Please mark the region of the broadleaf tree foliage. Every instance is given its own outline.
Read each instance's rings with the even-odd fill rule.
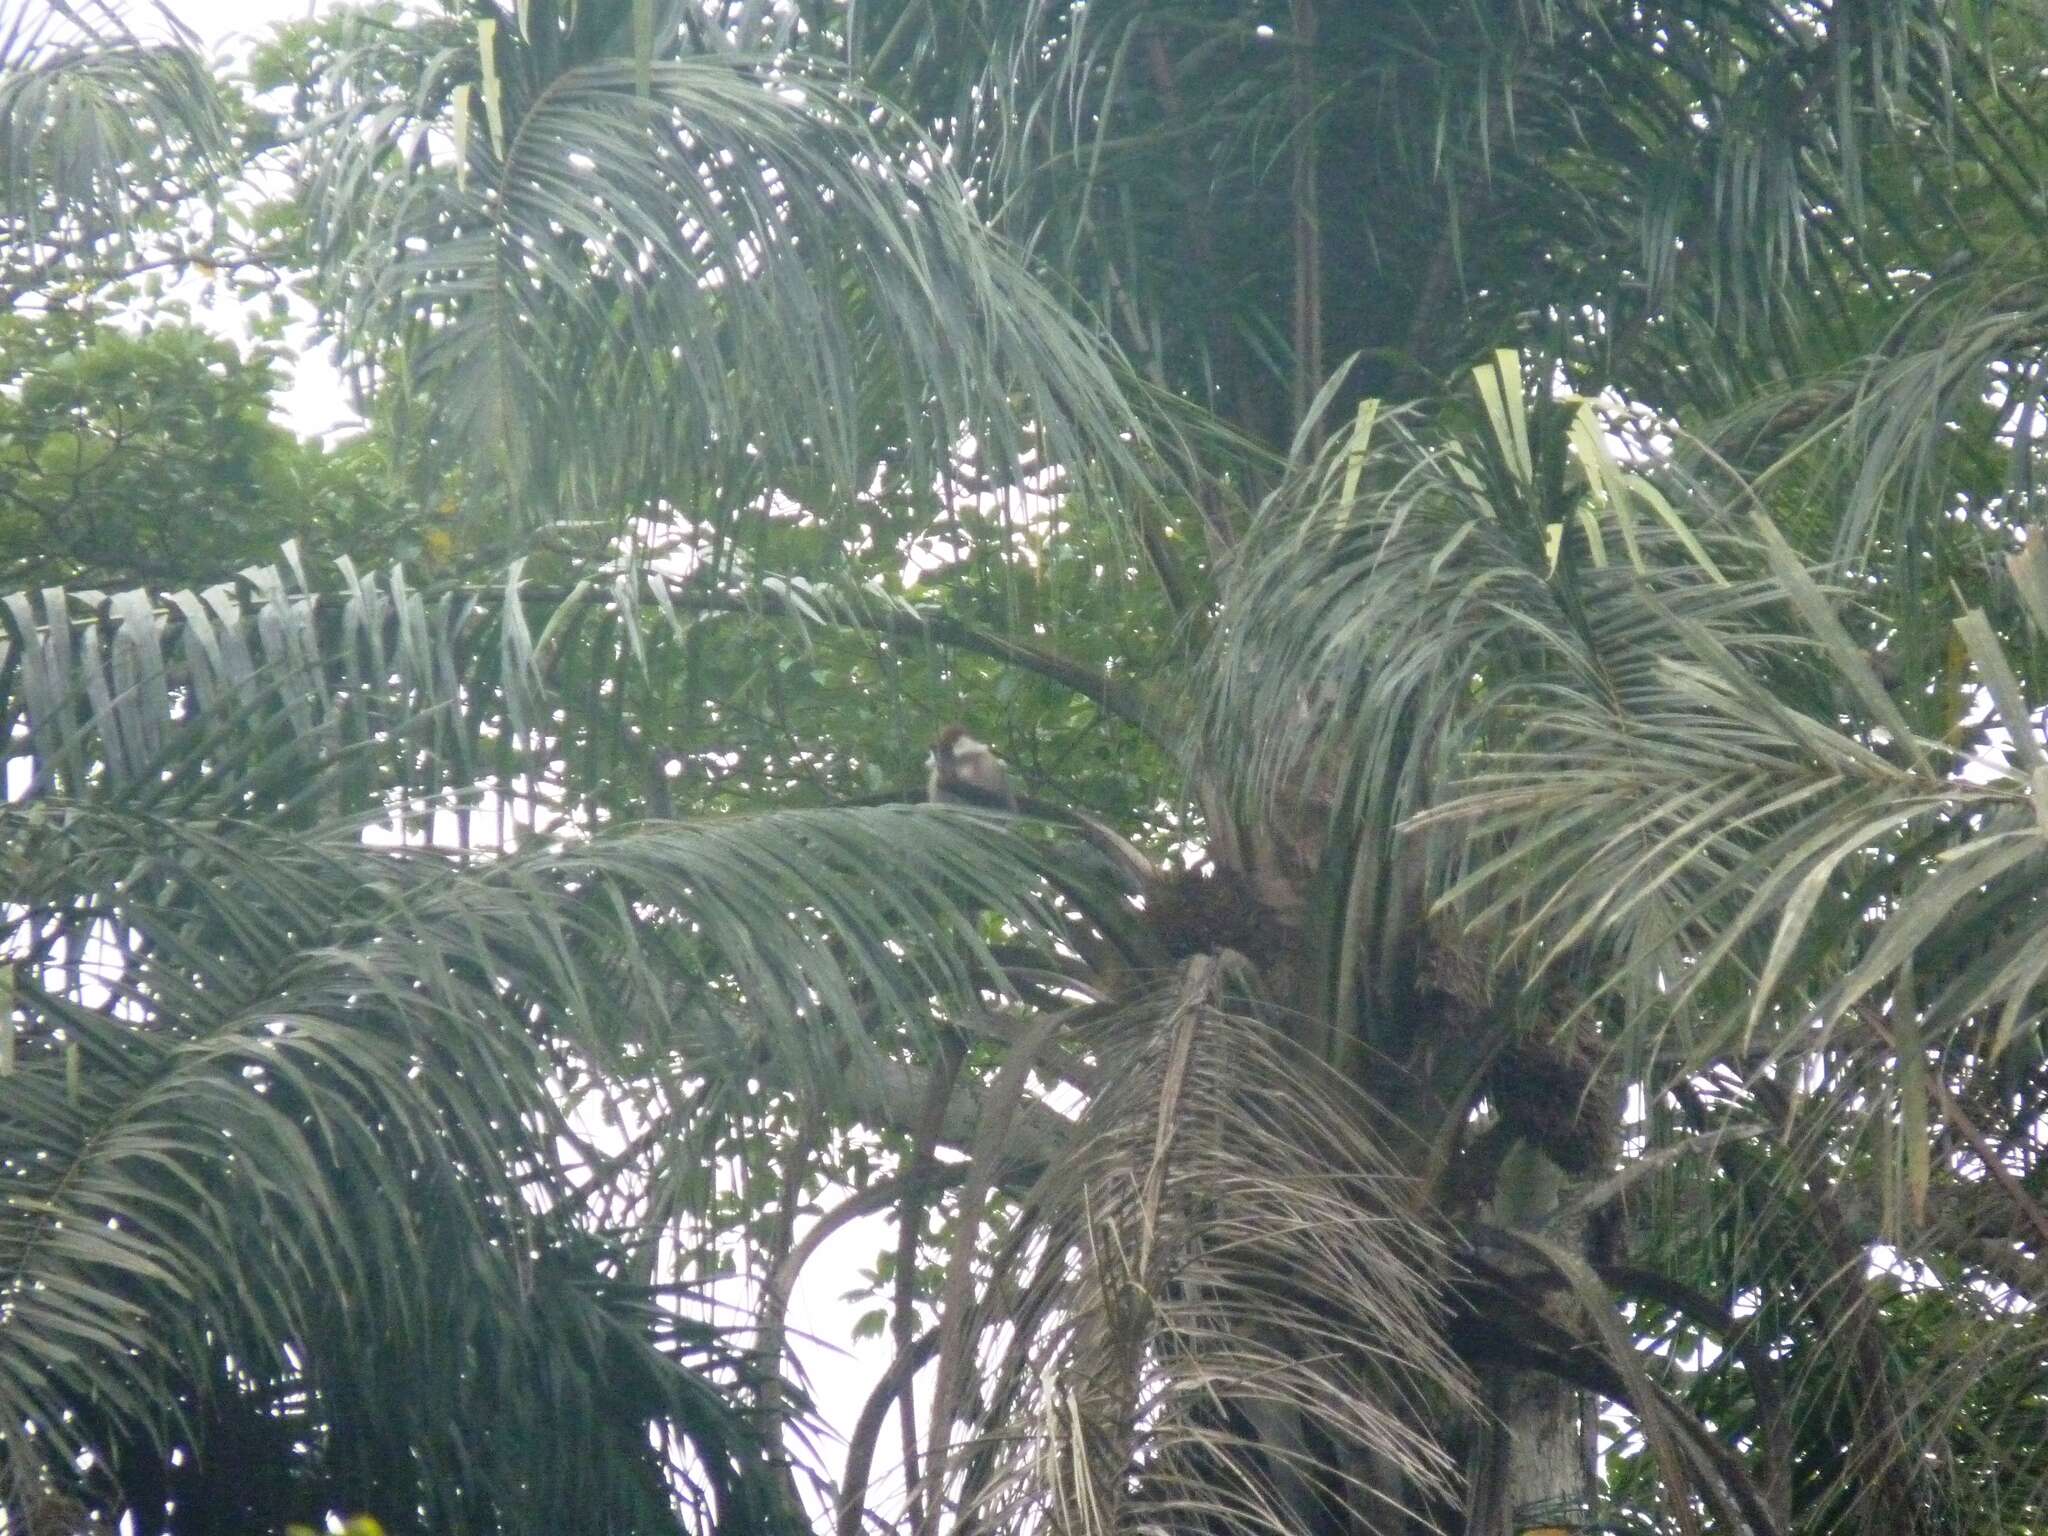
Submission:
[[[33,1530],[237,1531],[366,1510],[391,1529],[1006,1532],[1968,1532],[2035,1529],[2045,1514],[2048,569],[2037,529],[2048,21],[2032,3],[1716,4],[869,0],[464,0],[439,11],[339,9],[281,31],[239,77],[111,12],[13,13],[0,41],[0,194],[10,367],[0,543],[23,588],[0,600],[8,1003],[0,1063],[0,1500]],[[338,349],[369,424],[352,449],[294,444],[260,421],[271,378],[179,326],[142,330],[151,274],[204,277]],[[1019,815],[922,805],[922,743],[956,719],[1006,756]],[[789,1321],[799,1286],[854,1292],[873,1346],[830,1363]],[[872,1235],[872,1267],[833,1278],[818,1256],[850,1230]],[[117,532],[61,543],[70,505]]]

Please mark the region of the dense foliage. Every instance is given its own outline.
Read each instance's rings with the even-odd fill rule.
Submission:
[[[297,439],[271,417],[280,383],[275,355],[244,356],[234,344],[177,318],[137,335],[86,309],[8,319],[0,337],[0,555],[9,588],[61,584],[100,588],[205,584],[249,564],[269,561],[284,541],[298,537],[327,558],[362,547],[391,548],[425,520],[405,510],[374,445],[358,442],[332,454]]]
[[[105,13],[10,9],[0,39],[0,668],[10,1011],[0,1051],[0,1500],[33,1530],[242,1531],[366,1510],[391,1531],[1716,1531],[2023,1532],[2047,1523],[2047,812],[2048,568],[2036,536],[2048,225],[2048,19],[2033,4],[1310,0],[452,0],[443,10],[337,9],[280,31],[239,73]],[[854,1290],[891,1361],[833,1446],[804,1390],[829,1367],[788,1325],[798,1284]],[[951,719],[999,746],[1024,797],[1017,818],[920,804],[923,743]],[[273,422],[284,347],[341,357],[368,427],[326,448]],[[819,1250],[860,1221],[881,1250],[862,1277],[820,1277]],[[241,343],[163,298],[205,284]]]

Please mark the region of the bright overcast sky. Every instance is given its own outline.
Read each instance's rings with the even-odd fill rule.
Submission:
[[[307,18],[318,8],[319,0],[170,0],[169,7],[173,14],[212,47],[235,47],[242,39],[263,34],[274,23]]]

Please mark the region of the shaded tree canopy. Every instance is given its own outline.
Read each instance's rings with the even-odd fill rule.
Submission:
[[[0,549],[9,1013],[0,1054],[0,1499],[33,1529],[237,1530],[366,1510],[394,1531],[1725,1532],[2028,1531],[2043,1522],[2043,1010],[2048,576],[2035,535],[2043,322],[2043,19],[2032,3],[1713,4],[891,0],[467,0],[435,10],[340,9],[279,31],[238,74],[111,12],[9,12],[0,36]],[[788,1316],[799,1283],[852,1291],[886,1364],[831,1446]],[[332,449],[272,424],[279,344],[335,349],[368,425]],[[1021,796],[1016,816],[921,804],[924,744],[950,720],[999,747]],[[148,306],[154,281],[208,282],[256,323],[249,351]],[[879,1250],[857,1279],[820,1279],[820,1248],[851,1228]]]

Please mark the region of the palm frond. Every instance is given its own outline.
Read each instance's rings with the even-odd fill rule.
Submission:
[[[1360,353],[1362,388],[1402,399],[1430,393],[1483,349],[1511,339],[1557,351],[1585,376],[1670,407],[1734,379],[1758,383],[1868,294],[1891,292],[1889,270],[1869,254],[1869,225],[1941,214],[1898,188],[1916,165],[1945,182],[1959,162],[2005,185],[2019,210],[2031,190],[2012,170],[2040,140],[1984,119],[2001,86],[2000,27],[2027,33],[2037,16],[1991,16],[1972,0],[1890,0],[1885,5],[1651,4],[1622,14],[1596,3],[1296,6],[901,0],[863,7],[846,25],[848,55],[953,135],[993,207],[1078,277],[1134,358],[1278,448],[1321,379],[1316,357]],[[933,38],[973,37],[973,47],[934,46]]]
[[[1693,1413],[1767,1452],[1752,1463],[1790,1530],[1881,1529],[1909,1508],[1926,1529],[1973,1530],[2032,1518],[2044,1493],[2044,1464],[2029,1444],[2031,1409],[2013,1383],[2039,1373],[2045,1349],[2039,1318],[2014,1299],[2032,1289],[2040,1237],[2014,1225],[2012,1208],[1976,1156],[1898,1110],[1897,1090],[1912,1079],[1882,1053],[1841,1050],[1813,1060],[1805,1083],[1789,1091],[1765,1080],[1745,1089],[1729,1072],[1695,1080],[1678,1094],[1680,1123],[1691,1134],[1743,1122],[1741,1138],[1718,1140],[1711,1155],[1677,1161],[1648,1206],[1640,1207],[1639,1244],[1627,1267],[1603,1272],[1642,1312],[1640,1329]],[[1924,1214],[1917,1218],[1893,1171],[1907,1149],[1901,1131],[1933,1165]],[[1996,1444],[1997,1475],[1987,1477],[1978,1451]],[[1672,1285],[1668,1278],[1712,1275],[1712,1286]],[[1929,1353],[1956,1368],[1924,1370]]]
[[[1757,391],[1708,434],[1716,449],[1751,471],[1755,487],[1782,508],[1781,518],[1802,547],[1839,565],[1879,565],[1891,579],[1902,615],[1939,597],[1925,590],[1918,569],[1929,556],[1953,570],[1980,601],[1998,585],[1982,580],[1987,560],[1972,560],[1953,525],[1961,504],[2009,530],[2030,519],[2036,494],[2042,360],[2048,299],[2029,275],[1993,269],[1934,282],[1889,322],[1868,353],[1836,371],[1810,373],[1782,387]]]
[[[2039,1362],[2042,1341],[2015,1288],[2033,1285],[2048,1226],[2033,1195],[2042,1009],[2042,733],[2011,644],[1976,610],[1956,624],[1964,709],[1945,738],[1921,733],[1930,699],[1895,693],[1885,676],[1890,630],[1866,592],[1818,580],[1761,513],[1736,521],[1741,492],[1630,474],[1555,420],[1556,406],[1520,407],[1500,373],[1482,392],[1484,425],[1426,439],[1379,422],[1333,444],[1274,518],[1274,536],[1233,575],[1204,739],[1247,777],[1256,816],[1356,835],[1351,861],[1320,881],[1334,995],[1346,1009],[1405,953],[1385,943],[1390,922],[1411,946],[1470,945],[1493,974],[1475,988],[1499,1029],[1518,1006],[1553,1031],[1574,1017],[1648,1105],[1638,1148],[1655,1215],[1641,1229],[1662,1269],[1612,1278],[1646,1286],[1680,1337],[1735,1337],[1734,1319],[1654,1284],[1656,1275],[1715,1275],[1729,1295],[1763,1298],[1742,1339],[1782,1361],[1783,1380],[1769,1390],[1754,1371],[1653,1373],[1697,1411],[1763,1417],[1773,1389],[1790,1403],[1778,1506],[1787,1521],[1830,1530],[1910,1506],[1938,1524],[1960,1509],[2031,1509],[2038,1473],[1997,1492],[1947,1477],[1968,1458],[1952,1438],[1957,1418],[2002,1436],[2025,1411],[1915,1374],[1902,1351],[1929,1346],[2002,1373]],[[2004,605],[2039,635],[2048,593],[2032,546],[2011,562]],[[1766,1151],[1696,1139],[1745,1119],[1772,1127]],[[1679,1462],[1707,1444],[1677,1417]],[[1614,1377],[1596,1391],[1645,1402],[1644,1388]],[[1634,533],[1623,538],[1623,496],[1636,498]]]
[[[879,647],[903,657],[969,652],[1089,698],[1129,724],[1150,724],[1151,698],[1136,682],[867,581],[788,578],[762,571],[686,581],[631,561],[542,585],[516,560],[497,582],[421,586],[403,566],[364,572],[347,559],[320,581],[288,545],[281,560],[197,592],[41,590],[0,597],[0,716],[9,726],[6,758],[33,792],[115,793],[136,807],[295,816],[442,802],[461,837],[514,838],[533,818],[665,813],[694,794],[699,804],[731,803],[730,781],[757,783],[754,805],[826,764],[835,778],[825,798],[849,799],[893,782],[904,799],[920,793],[911,746],[936,726],[934,716],[908,716],[900,761],[832,760],[779,729],[768,739],[744,723],[749,680],[765,669],[764,646],[794,658],[826,645]],[[940,696],[929,710],[958,707]]]
[[[1510,407],[1476,444],[1341,441],[1313,473],[1309,518],[1285,504],[1293,536],[1274,539],[1239,573],[1234,608],[1248,616],[1219,640],[1217,685],[1205,708],[1214,749],[1243,763],[1242,781],[1269,796],[1305,782],[1333,812],[1433,837],[1458,821],[1483,829],[1483,844],[1452,836],[1432,857],[1436,898],[1499,938],[1499,958],[1541,966],[1589,942],[1618,946],[1634,1009],[1668,1019],[1714,981],[1724,961],[1746,971],[1743,1038],[1776,1003],[1772,988],[1789,974],[1815,982],[1813,944],[1852,944],[1858,955],[1824,994],[1823,1022],[1841,1017],[1920,955],[1920,1004],[1956,1021],[1993,1008],[2017,1029],[2033,987],[2017,936],[1945,975],[1958,990],[1930,991],[1927,944],[1950,921],[1977,935],[2033,878],[2031,767],[2042,755],[2016,669],[1981,613],[1964,616],[1957,635],[1984,692],[1973,738],[2008,737],[2010,764],[1924,737],[1877,670],[1885,630],[1816,583],[1767,521],[1739,533],[1699,492],[1671,491],[1616,469],[1584,435],[1572,441]],[[2031,552],[2014,560],[2013,604],[2048,616]],[[1558,490],[1534,500],[1547,455]],[[1881,926],[1860,919],[1873,901],[1885,903]],[[1567,446],[1591,469],[1564,468]]]
[[[136,35],[110,0],[54,8],[29,0],[0,9],[0,228],[6,231],[8,254],[0,275],[10,286],[31,283],[64,259],[107,259],[129,244],[139,219],[197,193],[224,164],[228,133],[225,96],[186,32],[158,42]]]
[[[1727,613],[1733,625],[1685,615],[1665,594],[1644,607],[1644,622],[1662,628],[1664,656],[1644,677],[1650,709],[1630,709],[1627,695],[1572,700],[1556,689],[1519,714],[1523,736],[1510,750],[1487,752],[1444,796],[1436,816],[1481,818],[1519,847],[1450,892],[1453,903],[1489,893],[1491,915],[1516,911],[1510,938],[1546,951],[1607,940],[1662,907],[1650,930],[1668,942],[1654,987],[1632,998],[1641,1016],[1672,1019],[1711,999],[1712,1024],[1684,1056],[1694,1066],[1727,1053],[1799,1056],[1828,1045],[1831,1030],[1866,1005],[1893,1007],[1906,986],[1922,1044],[1996,1056],[2040,1019],[2038,946],[2028,894],[2040,881],[2039,728],[2003,647],[1979,612],[1956,626],[1982,692],[1976,741],[2004,739],[2002,751],[1920,739],[1823,592],[1766,523],[1758,536],[1780,604]],[[1757,646],[1782,653],[1796,646],[1813,664],[1805,699],[1760,680]],[[2021,602],[2048,615],[2032,551],[2012,562]]]
[[[734,1353],[709,1334],[662,1362],[629,1287],[607,1292],[590,1272],[535,1276],[569,1250],[546,1209],[573,1186],[557,1155],[531,1165],[530,1130],[562,1121],[545,1088],[549,1052],[526,1012],[549,1004],[491,975],[490,918],[469,904],[434,905],[435,859],[368,850],[352,835],[292,840],[217,821],[180,825],[43,798],[5,813],[18,907],[4,1162],[11,1188],[0,1237],[8,1305],[0,1335],[7,1418],[59,1456],[91,1450],[119,1481],[108,1497],[132,1501],[160,1483],[180,1444],[207,1462],[228,1450],[200,1439],[242,1396],[275,1391],[303,1447],[291,1456],[357,1497],[394,1496],[460,1522],[488,1510],[514,1526],[541,1513],[526,1502],[589,1476],[605,1501],[666,1485],[645,1442],[648,1421],[671,1404],[684,1434],[702,1433],[705,1495],[743,1502],[758,1450],[705,1371],[730,1371]],[[645,1397],[623,1417],[592,1405],[549,1433],[553,1392],[579,1393],[606,1368],[634,1361]],[[451,1400],[375,1401],[357,1361],[405,1362],[389,1380],[429,1380]],[[399,943],[375,925],[378,909],[411,919]],[[476,1439],[449,1440],[450,1424],[470,1425]]]
[[[317,140],[313,200],[333,295],[366,357],[402,343],[404,370],[389,385],[426,408],[435,439],[499,469],[506,484],[538,506],[594,507],[609,517],[700,484],[732,519],[775,488],[830,519],[871,489],[880,467],[921,496],[975,466],[1022,489],[1057,465],[1069,479],[1108,473],[1144,485],[1154,471],[1117,360],[1000,239],[978,224],[945,154],[829,65],[799,54],[748,54],[695,44],[683,7],[604,4],[475,7],[467,19],[418,23],[441,49],[404,101],[380,106],[357,98],[347,57],[336,66],[333,131]],[[596,434],[559,431],[570,401],[601,401]]]
[[[1047,931],[1031,891],[1044,863],[1026,844],[966,816],[919,806],[802,814],[694,828],[650,826],[473,863],[432,850],[366,847],[352,823],[281,837],[240,822],[191,824],[39,797],[2,815],[18,914],[6,1149],[10,1194],[0,1245],[10,1304],[0,1334],[0,1395],[10,1423],[33,1422],[53,1446],[82,1434],[73,1417],[85,1392],[131,1436],[151,1425],[168,1451],[218,1349],[256,1380],[302,1380],[314,1403],[355,1356],[441,1360],[453,1346],[490,1351],[492,1375],[449,1364],[447,1381],[487,1395],[475,1405],[383,1404],[391,1428],[439,1466],[447,1495],[489,1499],[506,1519],[559,1519],[575,1500],[508,1512],[517,1487],[573,1476],[579,1457],[645,1453],[632,1435],[606,1449],[558,1436],[559,1460],[462,1469],[438,1457],[487,1453],[443,1438],[445,1426],[532,1412],[519,1444],[546,1418],[530,1394],[543,1383],[605,1380],[589,1350],[629,1347],[630,1294],[563,1275],[564,1337],[548,1335],[521,1296],[577,1242],[551,1215],[592,1171],[559,1149],[577,1144],[550,1083],[585,1081],[609,1098],[707,1074],[801,1088],[808,1101],[880,1116],[894,1084],[882,1061],[898,1032],[1005,985],[977,936],[983,910]],[[718,1447],[745,1436],[718,1416],[720,1391],[655,1374],[640,1423],[680,1400],[706,1421],[712,1495],[727,1503],[751,1474]],[[434,1279],[456,1271],[473,1279],[453,1293]]]
[[[1466,1381],[1441,1341],[1438,1291],[1445,1255],[1407,1211],[1408,1181],[1367,1129],[1375,1120],[1319,1065],[1236,993],[1227,963],[1196,961],[1150,1005],[1124,1010],[1090,1029],[1089,1043],[1114,1069],[1081,1118],[1069,1153],[1032,1188],[961,1338],[983,1346],[975,1391],[935,1402],[935,1444],[945,1446],[954,1414],[965,1433],[947,1464],[949,1496],[965,1529],[1113,1531],[1163,1525],[1218,1531],[1295,1531],[1324,1512],[1406,1497],[1410,1514],[1449,1492],[1454,1467],[1424,1428],[1431,1408],[1464,1401]]]
[[[1242,561],[1230,572],[1197,727],[1200,754],[1242,790],[1244,815],[1303,829],[1342,829],[1342,845],[1320,874],[1330,986],[1341,992],[1395,988],[1429,901],[1490,857],[1475,844],[1409,828],[1477,764],[1519,750],[1524,721],[1548,722],[1573,697],[1600,701],[1603,748],[1698,757],[1701,742],[1669,740],[1690,714],[1668,697],[1665,670],[1672,623],[1729,627],[1775,600],[1702,488],[1617,460],[1591,403],[1529,399],[1511,353],[1475,373],[1477,409],[1463,433],[1444,427],[1424,435],[1365,406],[1353,428],[1268,501]],[[1542,780],[1579,815],[1613,807],[1574,796],[1567,777]],[[1771,665],[1773,644],[1744,638],[1743,658]],[[1571,820],[1553,816],[1538,836],[1564,838]],[[1534,777],[1547,760],[1540,749],[1528,759]]]
[[[542,814],[513,841],[433,839],[434,818],[475,808],[468,748],[524,717],[508,760],[542,774],[561,750],[537,665],[565,632],[478,621],[474,598],[421,596],[397,572],[322,598],[283,571],[257,570],[232,586],[152,606],[143,595],[15,597],[8,673],[23,765],[0,823],[9,874],[14,1014],[7,1027],[9,1201],[0,1238],[10,1310],[0,1322],[0,1413],[69,1453],[92,1448],[133,1499],[176,1484],[171,1449],[249,1427],[250,1394],[274,1394],[305,1432],[283,1464],[330,1487],[511,1527],[582,1508],[601,1526],[629,1512],[567,1491],[586,1477],[645,1513],[683,1486],[649,1456],[648,1425],[669,1424],[703,1499],[741,1530],[784,1509],[761,1429],[730,1410],[751,1374],[717,1330],[685,1332],[645,1286],[674,1221],[708,1222],[716,1182],[700,1175],[692,1207],[627,1195],[642,1164],[596,1154],[569,1112],[696,1119],[677,1146],[717,1145],[713,1120],[759,1118],[778,1100],[883,1125],[909,1119],[921,1088],[903,1063],[947,1017],[972,1018],[1009,993],[1008,967],[1038,953],[1049,972],[1066,903],[1090,878],[1065,851],[984,817],[919,805],[593,830]],[[406,1411],[359,1397],[362,1361],[439,1383]],[[643,1384],[575,1416],[589,1434],[532,1444],[564,1401],[599,1380]],[[546,1315],[535,1309],[536,1264],[560,1277]],[[1094,920],[1115,922],[1115,883],[1105,871]],[[476,1275],[452,1294],[435,1276]]]

